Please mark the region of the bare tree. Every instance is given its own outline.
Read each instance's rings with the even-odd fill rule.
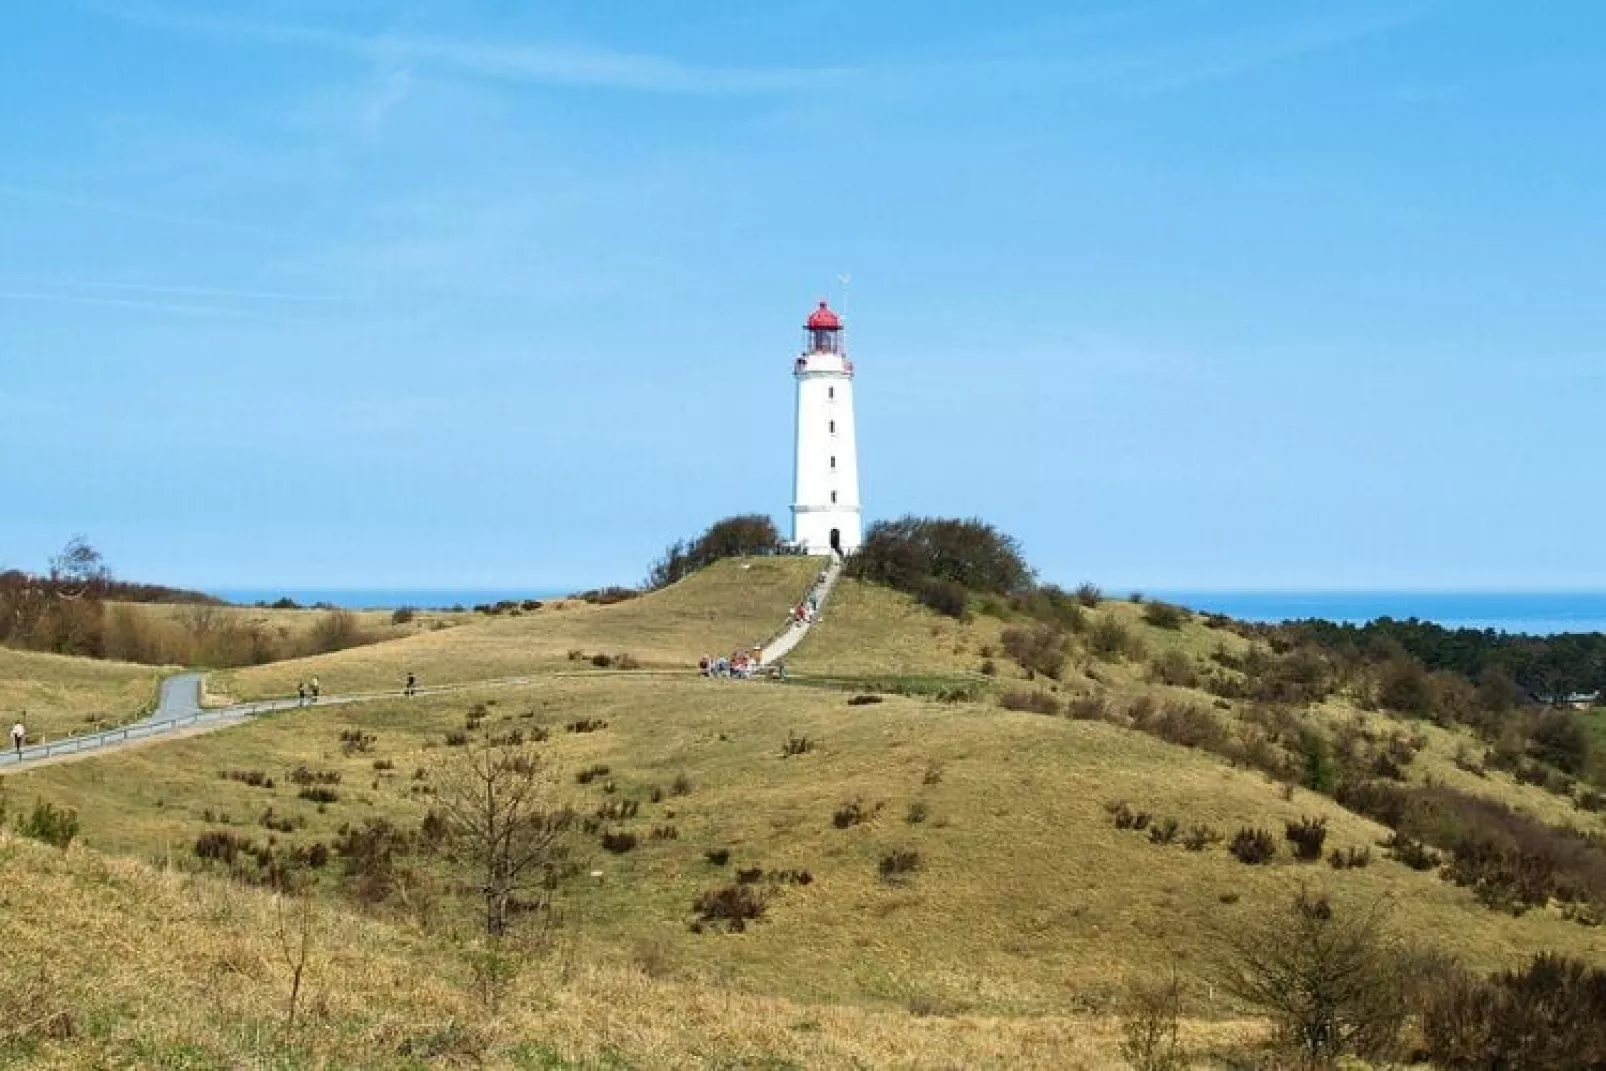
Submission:
[[[493,938],[506,935],[514,911],[537,912],[549,918],[553,895],[562,879],[570,872],[571,834],[577,825],[574,811],[551,805],[552,781],[543,775],[535,754],[519,746],[482,744],[470,747],[447,767],[437,792],[454,856],[476,868],[484,901],[486,933]]]
[[[287,1035],[293,1032],[306,968],[309,962],[315,938],[316,918],[311,895],[295,897],[280,893],[275,899],[276,921],[276,935],[281,955],[290,971],[290,990],[288,998],[285,1029]]]
[[[1280,1040],[1307,1068],[1329,1067],[1340,1056],[1351,1054],[1369,1058],[1388,1057],[1394,1048],[1405,1016],[1403,995],[1397,967],[1401,954],[1384,927],[1389,905],[1384,899],[1352,914],[1341,914],[1324,897],[1301,890],[1289,908],[1256,925],[1219,935],[1225,951],[1217,970],[1226,991],[1267,1013],[1274,1021]]]
[[[101,554],[81,535],[75,535],[49,563],[49,577],[53,587],[64,597],[77,598],[96,587],[104,587],[112,578]]]

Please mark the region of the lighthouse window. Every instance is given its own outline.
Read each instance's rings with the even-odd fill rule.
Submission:
[[[832,505],[837,503],[837,492],[833,490],[830,494],[831,501]]]
[[[833,420],[829,422],[829,432],[833,434],[836,432],[835,422]]]
[[[828,387],[828,399],[834,399],[834,386],[832,387]]]
[[[836,458],[834,455],[830,457],[830,466],[833,470],[836,466]]]

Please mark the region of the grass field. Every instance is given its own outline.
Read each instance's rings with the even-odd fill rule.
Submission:
[[[694,668],[699,657],[754,647],[779,629],[789,608],[800,599],[820,565],[820,559],[778,557],[722,561],[683,583],[612,606],[591,605],[577,600],[555,600],[534,613],[480,620],[460,627],[421,633],[397,642],[346,650],[333,654],[214,675],[210,685],[212,693],[241,699],[293,694],[297,682],[316,674],[328,693],[396,688],[408,672],[414,672],[428,685],[520,675],[567,665],[569,652],[630,654],[646,665]]]
[[[74,1042],[30,1041],[29,1060],[134,1050],[184,1066],[229,1066],[283,1051],[272,1025],[279,980],[263,896],[213,878],[161,872],[198,866],[193,845],[209,829],[306,848],[374,816],[414,829],[433,804],[430,790],[462,752],[446,735],[551,734],[537,749],[552,775],[552,798],[586,812],[628,798],[640,812],[607,826],[639,835],[635,850],[613,855],[588,837],[583,875],[564,890],[560,951],[536,958],[502,1016],[487,1016],[471,996],[475,906],[436,890],[354,915],[333,865],[315,874],[330,941],[299,1065],[364,1061],[374,1053],[463,1045],[488,1066],[778,1066],[1115,1067],[1116,1006],[1128,983],[1178,970],[1186,984],[1189,1035],[1199,1052],[1260,1030],[1208,983],[1221,935],[1267,914],[1305,886],[1328,892],[1342,909],[1385,900],[1399,932],[1486,969],[1553,948],[1606,964],[1606,937],[1544,908],[1514,917],[1479,906],[1470,892],[1374,854],[1366,869],[1335,871],[1323,863],[1246,867],[1218,844],[1198,853],[1115,828],[1105,807],[1113,801],[1223,834],[1315,815],[1328,819],[1330,848],[1374,846],[1386,831],[1322,797],[1110,723],[1005,711],[994,703],[893,695],[857,704],[852,689],[809,687],[809,676],[973,681],[988,650],[998,665],[994,687],[1209,698],[1149,681],[1146,658],[1175,649],[1196,660],[1248,641],[1193,620],[1172,631],[1143,623],[1140,606],[1107,602],[1090,619],[1115,618],[1143,642],[1144,658],[1109,662],[1078,648],[1063,682],[1031,681],[995,648],[1008,621],[986,614],[955,623],[888,591],[847,581],[795,658],[796,683],[728,682],[677,674],[597,672],[567,652],[630,652],[647,665],[675,666],[767,636],[818,566],[807,560],[767,559],[723,564],[656,594],[606,608],[572,603],[296,662],[213,676],[240,697],[280,691],[316,671],[328,693],[393,686],[411,666],[429,683],[532,673],[533,683],[283,712],[225,731],[8,776],[1,787],[13,810],[39,799],[78,809],[85,843],[61,860],[30,845],[0,847],[0,865],[28,898],[78,895],[91,934],[134,901],[158,905],[152,933],[115,945],[103,935],[65,960],[57,940],[0,911],[24,959],[72,990],[95,1023]],[[1455,766],[1463,734],[1415,724],[1428,741],[1409,774],[1492,796],[1544,818],[1599,829],[1600,820],[1539,789]],[[747,868],[808,871],[808,886],[772,884],[767,916],[742,934],[692,933],[692,901]],[[299,765],[340,777],[335,801],[302,800],[289,775]],[[1354,718],[1394,727],[1386,716],[1330,701],[1314,713],[1334,727]],[[918,869],[889,882],[877,866],[894,849],[919,853]],[[28,977],[30,969],[0,979],[0,1017]],[[128,1012],[140,983],[162,991],[137,1019]],[[856,801],[869,820],[839,829],[833,815]],[[225,771],[261,771],[271,788],[223,778]],[[782,743],[795,734],[813,742],[808,752],[783,758]],[[341,733],[371,733],[367,749],[347,754]],[[259,821],[268,808],[295,828],[270,834]],[[579,716],[607,722],[598,732],[564,731]],[[600,763],[610,772],[583,785],[575,773]],[[723,866],[704,857],[714,847],[731,851]]]
[[[31,742],[53,739],[98,728],[114,726],[143,715],[155,702],[158,683],[163,671],[154,667],[11,650],[0,646],[0,716],[6,731],[17,720],[24,721]]]

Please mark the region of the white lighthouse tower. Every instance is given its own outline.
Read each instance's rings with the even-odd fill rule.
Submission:
[[[794,373],[797,384],[793,510],[793,542],[809,554],[851,553],[859,547],[862,537],[853,400],[853,365],[846,355],[841,319],[823,300],[806,321],[804,352],[795,360]]]

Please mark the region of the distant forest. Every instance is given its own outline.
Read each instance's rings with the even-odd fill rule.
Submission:
[[[1572,696],[1596,694],[1606,687],[1606,633],[1582,633],[1530,636],[1475,629],[1448,629],[1433,623],[1412,619],[1402,621],[1385,617],[1364,625],[1339,624],[1313,619],[1281,626],[1282,632],[1303,637],[1334,653],[1359,662],[1387,663],[1403,653],[1416,659],[1430,671],[1450,671],[1475,682],[1509,681],[1535,702],[1562,703]]]

